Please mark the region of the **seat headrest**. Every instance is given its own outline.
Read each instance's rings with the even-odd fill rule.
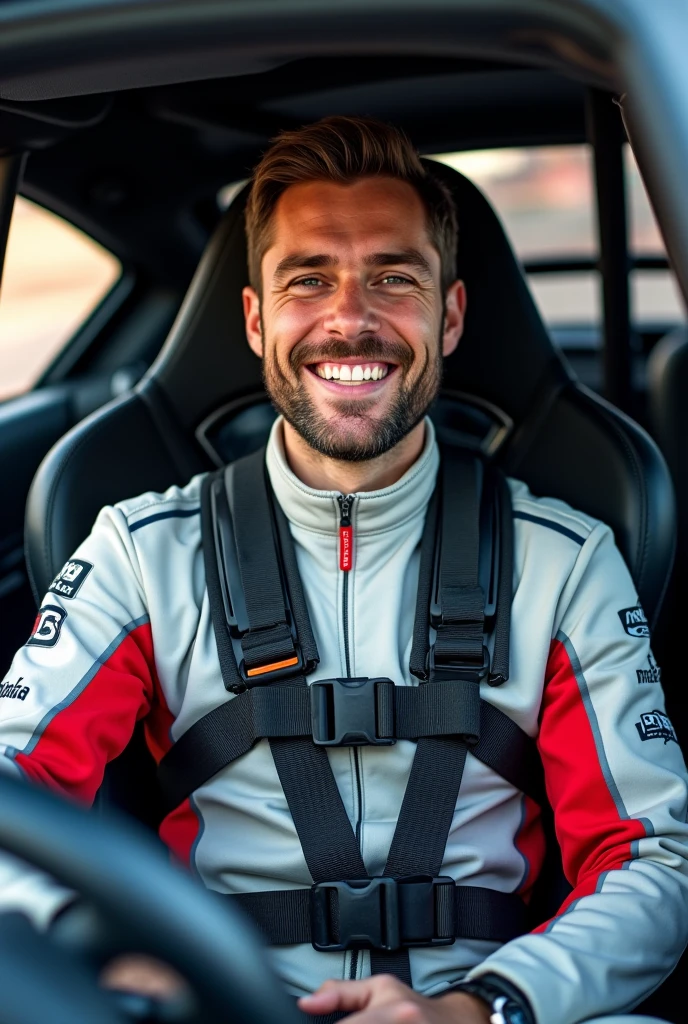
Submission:
[[[517,424],[526,416],[543,379],[550,375],[560,378],[565,372],[532,298],[498,217],[479,189],[460,173],[436,162],[426,161],[426,165],[449,186],[456,202],[459,226],[458,270],[467,287],[468,305],[464,335],[456,352],[445,363],[445,387],[482,397],[505,411]],[[236,196],[209,243],[166,344],[140,387],[144,389],[152,379],[165,396],[183,428],[192,431],[210,414],[231,400],[261,389],[260,364],[246,343],[241,290],[248,283],[244,215],[247,187]]]

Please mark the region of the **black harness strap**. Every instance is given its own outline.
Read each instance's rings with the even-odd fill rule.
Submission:
[[[265,479],[263,450],[233,464],[228,471],[234,475],[233,486],[228,489],[239,571],[248,629],[242,633],[241,643],[247,675],[268,665],[288,661],[298,656],[291,627],[288,621],[278,555],[275,542],[272,512]]]
[[[269,687],[254,687],[214,709],[187,730],[161,760],[158,771],[166,811],[171,811],[220,771],[248,751],[261,739],[313,737],[315,691],[309,687],[275,683]],[[422,737],[466,735],[478,741],[471,749],[471,753],[538,802],[542,792],[540,781],[541,764],[532,740],[507,716],[492,705],[480,699],[477,711],[469,693],[448,682],[412,687],[395,686],[391,681],[381,680],[376,685],[376,717],[380,738],[417,740]]]
[[[227,562],[221,545],[222,540],[218,535],[220,525],[228,519],[228,515],[217,514],[216,503],[218,491],[226,506],[226,497],[222,472],[208,474],[203,481],[201,492],[201,515],[204,565],[208,595],[221,672],[225,689],[236,693],[242,684],[234,656],[228,616],[225,606],[219,567]]]
[[[446,940],[458,937],[474,940],[506,942],[524,933],[527,927],[527,911],[522,900],[516,895],[482,887],[445,885],[435,888],[435,923],[437,938]],[[330,920],[319,920],[313,908],[312,888],[226,895],[222,897],[238,906],[249,915],[272,946],[317,942],[322,928],[337,946],[341,937],[338,901],[332,899]],[[419,937],[426,924],[414,911],[414,897],[417,890],[428,886],[428,881],[413,881],[397,885],[403,932]],[[336,890],[328,890],[327,882],[317,888],[325,895]]]
[[[433,695],[437,687],[448,686],[459,693],[463,702],[471,705],[477,721],[470,734],[472,743],[480,736],[479,673],[473,679],[460,671],[454,673],[454,665],[483,666],[484,622],[484,593],[479,583],[480,521],[482,494],[482,464],[474,457],[458,456],[453,452],[444,452],[442,462],[442,525],[439,555],[439,593],[430,594],[431,606],[436,602],[440,617],[436,622],[436,639],[431,651],[430,682],[420,684],[419,689]],[[452,736],[419,738],[384,873],[395,878],[417,875],[436,877],[440,872],[463,775],[467,752],[467,734],[458,732]],[[371,969],[374,974],[390,971],[411,977],[407,950],[389,953],[374,949],[371,953]],[[426,623],[432,610],[425,608]],[[446,683],[435,681],[439,673]]]
[[[493,654],[502,663],[495,683],[508,676],[508,626],[512,570],[510,542],[499,525],[512,527],[508,491],[501,492],[499,509],[492,496],[493,476],[474,456],[447,451],[443,457],[441,518],[437,492],[430,502],[423,539],[411,668],[423,681],[419,687],[395,687],[390,680],[319,680],[309,688],[304,676],[318,661],[289,527],[266,482],[263,451],[227,467],[226,476],[209,478],[203,488],[203,537],[210,606],[225,687],[238,695],[199,720],[161,761],[160,774],[170,809],[262,738],[269,739],[276,767],[314,885],[311,889],[247,894],[237,897],[274,943],[312,942],[317,950],[370,947],[372,972],[391,971],[410,984],[409,946],[446,944],[459,937],[505,941],[526,930],[525,910],[519,896],[459,885],[439,875],[469,746],[477,756],[522,789],[531,789],[532,741],[503,713],[479,699],[479,683],[490,671],[485,609],[499,589]],[[337,716],[351,705],[350,694],[338,696],[340,686],[365,685],[374,705],[374,742],[392,742],[399,737],[419,740],[384,876],[369,878],[324,747],[357,741],[337,732]],[[499,587],[495,588],[492,562],[487,565],[487,585],[481,539],[484,515],[491,515],[488,555],[499,540]],[[335,737],[322,738],[323,723],[334,730]]]
[[[298,663],[284,685],[264,688],[258,684],[274,677],[274,670],[255,677],[255,688],[223,705],[240,720],[237,738],[248,733],[252,708],[274,701],[273,692],[282,698],[280,709],[289,718],[301,693],[307,697],[303,648],[297,645],[296,637],[306,645],[306,656],[317,662],[317,654],[300,583],[293,587],[298,576],[293,548],[285,556],[284,529],[273,518],[273,507],[265,473],[265,449],[228,466],[229,480],[222,480],[222,490],[229,494],[229,513],[222,549],[224,567],[238,570],[241,581],[241,596],[226,577],[224,598],[218,604],[216,587],[208,591],[214,630],[222,639],[228,611],[238,636],[244,658],[237,670],[245,688],[252,670],[296,658]],[[271,751],[310,873],[316,882],[329,877],[365,877],[364,863],[325,750],[301,735],[272,731]],[[200,759],[206,772],[227,754],[234,755],[233,740],[216,709],[194,726],[201,743],[189,739],[186,754]],[[162,777],[180,777],[179,765],[170,760],[162,770]],[[223,643],[224,657],[236,661],[236,637],[228,650]],[[280,568],[285,565],[288,579],[282,579]],[[276,536],[283,542],[278,552]],[[245,608],[239,607],[241,597]]]
[[[343,878],[367,878],[367,873],[353,829],[345,808],[325,749],[314,745],[310,739],[272,739],[270,745],[278,773],[313,882]]]

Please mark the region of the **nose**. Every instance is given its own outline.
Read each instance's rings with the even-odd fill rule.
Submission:
[[[372,298],[362,282],[352,277],[341,281],[333,293],[323,320],[323,329],[330,334],[347,339],[353,339],[362,334],[377,333],[380,328],[380,321],[372,305]]]

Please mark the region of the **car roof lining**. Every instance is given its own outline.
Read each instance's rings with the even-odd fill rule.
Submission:
[[[604,0],[579,0],[574,4],[561,0],[522,0],[517,4],[496,0],[427,0],[420,6],[413,0],[332,0],[316,6],[306,0],[235,0],[231,5],[217,0],[197,0],[193,5],[175,0],[141,0],[137,3],[106,0],[61,0],[60,4],[18,0],[0,7],[0,97],[24,102],[247,74],[313,55],[352,58],[378,53],[434,58],[471,57],[548,67],[595,86],[613,88],[619,81],[612,53],[635,0],[619,0],[612,9]]]

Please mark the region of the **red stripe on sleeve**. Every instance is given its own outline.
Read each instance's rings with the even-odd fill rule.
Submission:
[[[148,712],[153,698],[155,672],[151,628],[148,622],[137,627],[128,634],[77,697],[55,715],[47,725],[31,753],[19,752],[14,758],[29,777],[41,785],[64,792],[91,803],[102,781],[105,765],[122,751],[130,739],[136,722]]]
[[[177,808],[166,816],[160,827],[159,832],[160,837],[180,863],[186,867],[190,865],[193,847],[199,832],[200,824],[198,816],[194,811],[188,798]]]
[[[200,820],[188,798],[178,807],[164,818],[159,828],[159,836],[178,861],[186,867],[190,866],[194,845],[200,829]],[[157,764],[173,745],[170,730],[175,719],[168,707],[164,693],[156,676],[155,683],[155,702],[154,707],[145,724],[147,745]]]
[[[537,803],[528,796],[524,796],[524,808],[523,821],[514,841],[517,849],[523,857],[527,866],[523,880],[517,891],[527,904],[531,894],[532,887],[540,873],[545,855],[545,838],[541,822],[541,811]]]
[[[606,782],[592,728],[574,669],[564,643],[553,640],[547,667],[546,683],[542,706],[538,747],[544,766],[548,798],[554,810],[556,835],[561,848],[565,876],[574,889],[556,915],[562,914],[574,901],[595,891],[599,878],[604,872],[619,868],[632,857],[631,843],[647,835],[641,821],[622,817]],[[542,931],[549,925],[547,921],[535,931]]]

